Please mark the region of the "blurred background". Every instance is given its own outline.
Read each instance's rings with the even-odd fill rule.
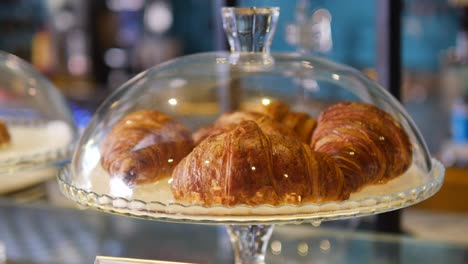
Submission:
[[[53,82],[67,98],[79,127],[83,129],[100,103],[123,83],[141,71],[179,56],[201,52],[228,49],[219,10],[223,6],[279,6],[281,11],[276,34],[272,46],[272,52],[295,52],[312,53],[353,67],[367,74],[370,78],[377,79],[377,43],[381,33],[377,27],[377,0],[292,0],[288,1],[248,0],[55,0],[1,0],[0,5],[0,50],[17,55],[30,63]],[[405,231],[423,237],[468,244],[468,239],[463,237],[468,231],[468,148],[468,1],[444,0],[403,0],[400,14],[401,56],[401,100],[423,134],[431,152],[447,166],[446,181],[441,191],[434,197],[404,212],[402,223]],[[372,229],[373,218],[342,222],[335,224],[351,228]],[[436,225],[443,220],[446,225]]]

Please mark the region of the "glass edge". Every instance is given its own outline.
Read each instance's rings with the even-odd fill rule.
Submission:
[[[221,9],[222,13],[231,13],[247,15],[264,14],[280,13],[280,8],[275,6],[273,7],[222,7]]]
[[[0,61],[10,61],[16,64],[17,67],[23,71],[31,74],[34,79],[43,84],[44,87],[50,87],[47,92],[52,96],[56,98],[60,97],[59,101],[54,102],[61,110],[65,109],[66,110],[59,113],[60,116],[65,118],[65,122],[70,125],[73,132],[73,137],[76,142],[78,135],[78,128],[74,118],[72,112],[67,103],[65,99],[61,94],[58,88],[50,80],[35,68],[32,64],[17,56],[13,54],[0,50]]]
[[[14,158],[6,160],[0,164],[0,176],[7,175],[13,175],[18,172],[41,168],[53,165],[60,167],[59,165],[65,163],[70,162],[74,149],[74,144],[66,146],[66,147],[51,151],[38,154],[35,154],[19,158]]]
[[[56,177],[59,183],[59,188],[63,195],[80,205],[101,211],[140,218],[166,222],[188,223],[211,224],[279,224],[302,223],[317,221],[326,221],[352,218],[386,212],[399,209],[413,205],[429,198],[439,191],[443,183],[445,172],[444,166],[437,159],[432,159],[433,165],[432,170],[427,173],[435,179],[422,185],[394,193],[380,196],[374,198],[370,197],[357,200],[348,200],[341,202],[332,202],[321,204],[316,206],[320,207],[329,206],[342,206],[346,202],[362,203],[371,199],[377,199],[375,203],[368,206],[360,206],[357,212],[349,212],[357,208],[345,208],[338,214],[331,210],[319,212],[286,214],[278,215],[268,214],[249,216],[240,214],[226,215],[188,214],[177,212],[158,211],[152,212],[144,207],[155,205],[165,207],[178,206],[184,208],[193,208],[210,209],[214,208],[197,205],[186,205],[175,203],[167,204],[155,201],[149,202],[133,199],[129,199],[118,197],[114,197],[107,194],[98,194],[94,192],[81,189],[74,186],[68,182],[70,175],[69,165],[63,167],[58,173]],[[396,201],[404,199],[404,196],[418,195],[415,199],[407,199],[400,204],[391,208],[384,206],[373,208],[380,204],[384,205],[384,200],[393,198]],[[126,204],[141,204],[143,209],[137,210],[124,206],[117,207],[113,205],[116,202]],[[253,210],[258,206],[238,205]],[[109,202],[105,204],[101,204],[100,199],[108,200]],[[88,199],[94,199],[98,203],[91,203]],[[261,205],[274,208],[278,206]],[[87,201],[79,201],[82,197]],[[300,205],[295,208],[299,208],[305,205]],[[226,208],[220,205],[220,208]]]

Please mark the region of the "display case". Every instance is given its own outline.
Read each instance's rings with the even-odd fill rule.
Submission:
[[[231,51],[197,54],[180,58],[154,67],[136,76],[116,91],[100,106],[80,140],[71,164],[61,172],[58,178],[62,192],[77,203],[104,211],[149,219],[190,223],[228,224],[238,263],[263,263],[265,248],[272,231],[271,224],[313,222],[354,217],[393,210],[414,204],[429,197],[439,190],[443,181],[444,167],[431,157],[420,133],[402,106],[383,88],[354,69],[311,55],[291,53],[270,53],[270,46],[279,14],[279,8],[223,8],[222,13]]]

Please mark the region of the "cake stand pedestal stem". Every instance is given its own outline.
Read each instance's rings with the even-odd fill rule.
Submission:
[[[235,264],[265,264],[265,255],[268,243],[272,233],[274,225],[228,225],[227,228],[233,247],[235,255]]]

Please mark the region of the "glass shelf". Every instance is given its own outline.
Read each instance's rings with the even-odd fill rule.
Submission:
[[[101,213],[93,210],[80,210],[40,204],[30,205],[12,204],[0,199],[0,242],[4,246],[7,257],[7,263],[18,263],[39,264],[50,263],[73,264],[92,263],[97,255],[104,255],[118,257],[175,261],[194,263],[233,263],[233,254],[228,235],[222,226],[212,225],[204,225],[176,224],[150,221]],[[466,263],[468,252],[467,244],[458,244],[401,235],[389,235],[360,230],[332,229],[325,223],[318,227],[307,225],[285,225],[277,226],[271,238],[271,242],[266,251],[266,261],[271,264],[282,263],[308,263],[312,262],[331,263],[379,263],[383,264],[406,263],[422,264],[429,263],[439,263],[462,264]]]

